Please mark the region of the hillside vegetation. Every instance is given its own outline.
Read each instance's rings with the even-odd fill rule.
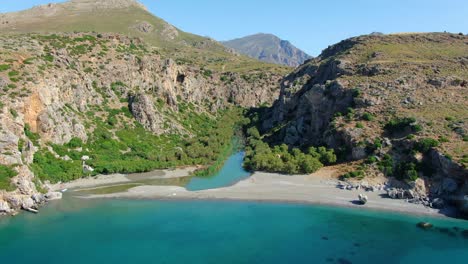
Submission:
[[[260,111],[261,115],[256,126],[260,131],[259,136],[273,148],[285,143],[291,148],[297,148],[305,152],[310,146],[323,146],[334,149],[341,166],[343,179],[384,178],[395,178],[401,181],[401,185],[432,199],[439,197],[458,203],[463,200],[468,190],[468,37],[461,34],[431,33],[421,34],[370,35],[348,39],[325,49],[319,57],[308,62],[283,79],[279,98],[270,109]],[[275,157],[271,156],[265,163],[274,162]]]
[[[241,56],[230,53],[224,46],[214,40],[182,31],[150,13],[145,7],[133,0],[105,0],[101,1],[73,0],[65,3],[43,5],[27,10],[14,13],[0,14],[0,33],[63,33],[84,32],[117,33],[132,37],[141,38],[145,43],[158,48],[158,52],[172,58],[180,64],[195,65],[215,71],[248,73],[253,70],[269,71],[283,74],[287,74],[288,68],[272,64],[263,63],[245,56]]]

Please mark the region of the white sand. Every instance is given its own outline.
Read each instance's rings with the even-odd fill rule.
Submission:
[[[408,203],[403,200],[397,200],[385,198],[385,191],[369,192],[362,190],[341,190],[336,187],[336,181],[327,177],[323,177],[323,170],[317,174],[311,175],[305,175],[289,176],[277,174],[257,172],[248,179],[242,181],[232,186],[223,188],[198,191],[188,191],[182,187],[170,186],[138,186],[130,189],[126,192],[101,195],[92,195],[87,198],[133,198],[137,199],[141,198],[146,199],[229,199],[236,200],[269,201],[304,202],[305,203],[333,205],[366,209],[371,209],[402,212],[413,214],[417,214],[437,216],[443,216],[437,210],[414,204]],[[360,205],[355,203],[360,193],[364,193],[368,196],[369,200],[366,205]]]

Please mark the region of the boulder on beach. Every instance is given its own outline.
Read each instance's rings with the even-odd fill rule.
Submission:
[[[368,199],[367,195],[361,194],[359,194],[358,199],[359,197],[359,202],[363,205],[367,203]]]

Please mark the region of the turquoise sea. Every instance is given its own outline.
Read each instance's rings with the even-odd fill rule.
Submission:
[[[358,263],[468,263],[468,221],[452,219],[432,218],[374,211],[300,204],[221,201],[198,201],[122,200],[118,199],[100,200],[86,200],[74,198],[68,195],[63,200],[50,203],[37,215],[23,213],[15,217],[0,219],[0,262],[7,263],[177,263]],[[419,221],[430,221],[435,227],[426,231],[415,226]]]

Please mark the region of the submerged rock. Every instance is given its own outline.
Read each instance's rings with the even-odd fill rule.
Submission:
[[[468,230],[463,230],[461,233],[464,238],[467,239],[468,239]]]
[[[436,198],[432,201],[431,205],[432,203],[432,208],[438,209],[442,209],[445,205],[445,203],[443,199],[441,198]]]
[[[418,227],[425,230],[431,229],[434,226],[431,223],[427,222],[420,222],[417,224],[417,228]]]
[[[62,198],[62,193],[60,192],[50,192],[45,195],[45,196],[48,201],[55,200],[63,199]]]

